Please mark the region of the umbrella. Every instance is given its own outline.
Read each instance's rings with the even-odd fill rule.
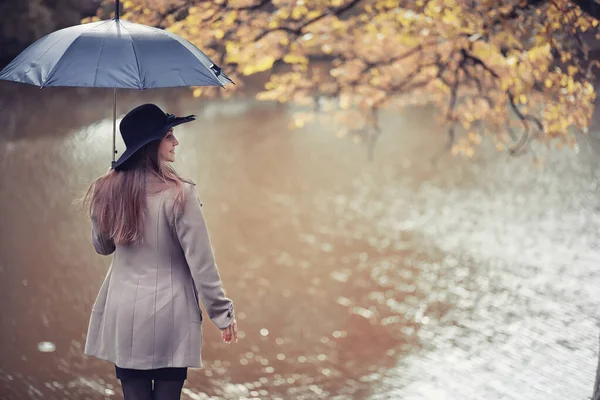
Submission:
[[[114,88],[113,125],[113,143],[112,160],[114,164],[116,152],[116,114],[117,88],[125,88],[142,90],[153,88],[187,86],[222,86],[233,82],[205,54],[190,42],[176,34],[152,27],[119,19],[119,0],[115,0],[115,19],[78,25],[53,32],[39,39],[23,51],[0,72],[0,79],[36,85],[42,88],[50,86],[91,87]]]

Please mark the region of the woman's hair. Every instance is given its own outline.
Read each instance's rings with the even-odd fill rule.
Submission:
[[[91,183],[81,201],[84,208],[95,221],[100,232],[109,237],[117,244],[123,245],[134,244],[140,240],[143,232],[143,216],[146,210],[146,199],[147,187],[147,178],[154,176],[160,184],[158,192],[175,186],[176,193],[173,209],[174,213],[182,211],[185,199],[182,182],[193,183],[180,177],[172,167],[160,161],[158,151],[161,140],[157,140],[149,143],[135,153],[116,170],[111,170]]]

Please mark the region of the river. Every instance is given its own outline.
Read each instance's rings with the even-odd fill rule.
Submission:
[[[206,368],[190,370],[182,399],[519,399],[587,399],[591,394],[598,352],[600,286],[598,148],[592,139],[581,139],[576,149],[551,150],[535,145],[533,150],[542,163],[533,163],[531,154],[515,158],[483,145],[471,160],[445,155],[431,162],[446,140],[429,107],[413,107],[400,114],[385,111],[381,116],[382,135],[369,162],[365,146],[337,136],[327,118],[290,131],[294,108],[247,100],[209,101],[191,98],[186,88],[141,92],[119,91],[119,115],[142,102],[155,102],[172,114],[198,114],[197,122],[176,128],[180,143],[175,169],[196,182],[227,294],[235,301],[241,338],[238,344],[224,345],[211,322],[205,324],[203,355]],[[110,162],[112,119],[112,91],[99,89],[45,89],[0,82],[0,166],[0,287],[1,321],[0,399],[119,399],[122,394],[112,364],[82,355],[89,313],[111,259],[95,254],[89,239],[89,221],[73,203],[93,178],[105,172]]]

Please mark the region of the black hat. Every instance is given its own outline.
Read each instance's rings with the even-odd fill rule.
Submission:
[[[150,142],[163,138],[168,130],[174,126],[195,120],[195,115],[191,115],[184,117],[177,117],[171,114],[164,113],[159,107],[154,104],[144,104],[135,108],[126,114],[120,123],[119,128],[124,142],[126,146],[126,151],[122,154],[118,160],[112,163],[112,168],[116,169],[128,159],[137,151]]]

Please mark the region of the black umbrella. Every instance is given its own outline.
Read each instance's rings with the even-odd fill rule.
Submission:
[[[114,163],[116,151],[116,112],[117,88],[126,88],[143,90],[151,88],[189,86],[222,86],[233,82],[200,50],[190,42],[179,36],[164,30],[119,19],[119,0],[115,1],[115,19],[78,25],[53,32],[39,39],[23,51],[0,72],[0,79],[36,85],[42,88],[49,86],[95,87],[114,88],[113,127],[113,143],[112,160]]]

